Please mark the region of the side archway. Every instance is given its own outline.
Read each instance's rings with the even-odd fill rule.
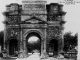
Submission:
[[[8,46],[8,53],[10,56],[17,57],[18,55],[18,40],[14,38],[10,38],[12,39],[9,39]]]
[[[54,39],[52,39],[51,41],[50,39],[49,46],[49,56],[57,56],[58,54],[58,40]]]

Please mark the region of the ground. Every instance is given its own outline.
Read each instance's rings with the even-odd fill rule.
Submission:
[[[60,58],[56,58],[50,57],[46,59],[40,59],[40,57],[38,53],[34,53],[32,54],[27,58],[20,59],[18,58],[5,58],[7,59],[3,58],[0,58],[0,60],[74,60],[76,59],[72,59]]]

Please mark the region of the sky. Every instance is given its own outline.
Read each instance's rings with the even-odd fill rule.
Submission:
[[[40,39],[39,38],[35,36],[33,36],[29,38],[28,41],[29,43],[33,43],[38,42],[36,41]]]
[[[70,4],[60,3],[64,5],[63,8],[64,11],[67,12],[64,18],[64,19],[66,22],[64,26],[65,27],[64,32],[65,34],[65,32],[69,32],[70,31],[74,34],[78,32],[79,24],[79,20],[80,16],[79,18],[80,14],[80,3]],[[9,5],[11,3],[20,3],[20,5],[22,0],[0,0],[0,31],[4,30],[4,24],[2,23],[5,19],[5,18],[2,13],[5,11],[6,11],[6,5]],[[57,2],[55,3],[64,2],[64,0],[63,0],[47,0],[48,5],[50,3],[54,3]],[[79,0],[76,0],[77,1],[79,1],[80,2]],[[75,1],[75,0],[72,0],[74,1]]]

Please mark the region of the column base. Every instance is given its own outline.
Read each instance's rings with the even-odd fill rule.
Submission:
[[[42,54],[40,58],[43,59],[47,59],[49,57],[48,54]]]
[[[19,52],[21,53],[17,56],[20,58],[27,58],[28,56],[29,55],[24,52]]]
[[[61,50],[60,53],[64,53],[64,50]]]

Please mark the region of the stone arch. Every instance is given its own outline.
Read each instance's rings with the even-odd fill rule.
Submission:
[[[39,38],[40,39],[40,43],[39,46],[40,46],[39,51],[41,55],[41,42],[43,38],[42,34],[38,31],[34,30],[30,30],[32,31],[29,31],[26,33],[25,40],[27,40],[26,42],[28,43],[28,38],[32,36],[35,36]],[[29,46],[27,44],[27,50]]]
[[[10,56],[18,56],[19,46],[18,48],[19,42],[16,38],[9,38],[9,40],[7,42],[7,51]]]
[[[26,39],[26,35],[27,37],[29,33],[34,32],[40,35],[42,41],[44,37],[43,34],[39,31],[35,30],[31,30],[25,33],[27,34],[24,35],[24,39]]]
[[[49,42],[49,55],[52,56],[57,56],[58,54],[58,45],[59,41],[56,39],[51,39]]]

